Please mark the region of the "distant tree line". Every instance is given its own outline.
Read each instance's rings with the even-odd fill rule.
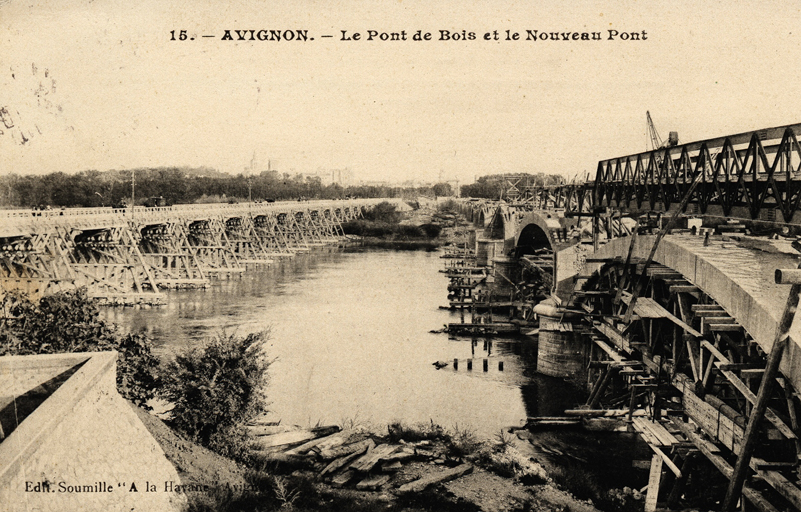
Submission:
[[[517,182],[517,187],[522,194],[526,186],[541,186],[561,184],[564,180],[563,176],[542,173],[530,174],[524,174],[516,173],[514,174],[496,174],[483,176],[478,178],[475,183],[467,185],[461,186],[461,195],[464,197],[471,197],[493,199],[498,199],[502,197],[506,197],[509,186],[509,182],[513,183]]]
[[[412,199],[418,196],[440,197],[453,195],[454,191],[449,183],[444,182],[422,187],[408,187],[381,185],[357,185],[344,187],[336,183],[324,185],[320,177],[271,171],[250,175],[230,175],[211,168],[164,167],[143,169],[99,171],[92,170],[69,174],[61,172],[35,176],[11,174],[0,176],[0,207],[12,207],[29,208],[42,206],[65,207],[128,206],[131,201],[133,184],[136,205],[148,204],[149,198],[160,197],[167,204],[226,202],[263,201],[276,200],[366,198],[400,198]],[[504,195],[507,187],[504,174],[481,176],[475,183],[461,186],[461,196],[497,199]],[[526,176],[518,186],[559,184],[563,177],[539,173],[515,176]]]
[[[97,171],[93,170],[70,174],[60,172],[37,176],[12,174],[0,176],[0,207],[82,207],[121,206],[130,204],[133,184],[136,205],[148,204],[148,198],[159,197],[167,204],[226,202],[262,201],[277,200],[365,198],[383,198],[449,195],[453,192],[449,184],[441,183],[427,187],[406,187],[379,185],[360,185],[344,187],[336,183],[324,185],[319,177],[314,177],[270,171],[252,175],[229,175],[210,168],[187,168],[170,167],[148,169]]]

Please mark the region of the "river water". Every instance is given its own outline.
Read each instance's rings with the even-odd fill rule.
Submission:
[[[469,428],[484,436],[492,436],[504,426],[517,425],[528,416],[557,415],[580,400],[577,391],[565,382],[536,374],[536,340],[456,337],[430,331],[459,320],[459,314],[438,308],[447,303],[447,277],[438,271],[444,266],[439,252],[325,248],[283,259],[268,268],[249,269],[244,276],[215,282],[206,290],[167,291],[168,306],[149,309],[106,309],[105,316],[125,330],[145,331],[155,342],[160,354],[174,353],[222,330],[239,334],[270,329],[268,355],[276,360],[269,369],[268,395],[272,414],[286,424],[308,425],[350,422],[379,426],[396,420],[409,424],[434,422],[447,428]],[[439,371],[431,363],[442,360],[450,364]],[[472,372],[467,370],[467,359],[474,359]],[[488,371],[482,371],[485,357],[488,361]],[[454,370],[454,357],[461,361]]]

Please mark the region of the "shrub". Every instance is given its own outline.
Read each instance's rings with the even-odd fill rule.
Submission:
[[[423,236],[423,232],[421,228],[417,226],[411,225],[399,225],[397,231],[399,236],[403,237],[412,238],[419,238]]]
[[[269,334],[265,331],[243,337],[221,333],[207,341],[205,345],[192,348],[178,355],[166,365],[161,396],[174,404],[170,424],[197,442],[225,456],[243,460],[247,458],[248,435],[244,425],[266,410],[266,397],[264,393],[267,377],[267,369],[271,363],[263,352],[263,343]]]
[[[30,301],[26,295],[12,292],[5,295],[3,299],[4,321],[7,339],[0,348],[0,355],[18,355],[110,350],[118,343],[115,331],[99,318],[99,309],[95,300],[88,297],[86,289],[82,288],[74,291],[66,291],[43,297],[36,303]]]
[[[371,209],[365,211],[362,217],[366,220],[369,220],[383,222],[390,224],[396,224],[401,220],[402,214],[396,210],[396,206],[388,202],[383,202],[376,205]]]
[[[137,405],[149,409],[146,402],[157,395],[157,390],[161,387],[160,360],[151,353],[151,341],[142,333],[130,333],[120,337],[115,347],[119,352],[116,381],[118,392],[125,398],[133,402]]]
[[[463,457],[477,452],[481,448],[482,443],[476,435],[475,431],[469,428],[461,428],[456,424],[452,431],[448,432],[448,447],[451,454],[457,457]]]
[[[427,237],[432,238],[438,238],[442,230],[442,225],[427,223],[429,224],[424,224],[420,226],[420,227]]]
[[[413,442],[425,440],[436,440],[442,437],[444,433],[444,429],[440,426],[436,424],[431,420],[429,424],[420,423],[415,425],[408,425],[401,422],[393,422],[387,426],[390,441],[396,443],[402,440],[409,442]]]
[[[61,292],[41,298],[38,303],[34,303],[24,294],[9,292],[2,298],[3,319],[0,325],[0,355],[23,355],[116,350],[120,353],[117,365],[117,388],[121,395],[141,406],[154,395],[160,384],[158,373],[159,360],[151,354],[151,341],[142,334],[121,335],[113,328],[100,319],[97,301],[89,297],[85,288]]]
[[[444,202],[440,202],[436,208],[441,212],[457,213],[459,210],[459,204],[454,199],[450,199]]]

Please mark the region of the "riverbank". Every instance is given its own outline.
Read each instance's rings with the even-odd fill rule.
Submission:
[[[536,453],[525,439],[510,433],[500,435],[494,440],[481,440],[467,430],[446,430],[433,424],[410,427],[392,423],[381,433],[350,424],[337,432],[311,440],[301,441],[302,436],[295,436],[296,441],[266,449],[256,450],[248,466],[231,461],[182,438],[156,417],[139,408],[133,408],[177,469],[188,490],[189,511],[271,511],[276,510],[317,511],[321,510],[413,512],[424,511],[553,511],[596,512],[592,503],[578,499],[557,484],[535,459]],[[265,425],[264,431],[285,430],[277,435],[291,438],[300,431]],[[262,445],[269,436],[257,436]]]

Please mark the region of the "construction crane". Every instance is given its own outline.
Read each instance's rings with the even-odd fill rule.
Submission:
[[[671,147],[678,145],[678,133],[674,131],[669,132],[669,136],[667,141],[663,142],[661,138],[656,130],[649,111],[646,111],[646,119],[651,145],[651,151]],[[657,166],[662,166],[662,155],[657,153],[655,156]]]
[[[655,150],[678,145],[678,133],[674,131],[669,132],[669,136],[667,141],[663,142],[661,138],[656,130],[649,111],[646,111],[646,119],[651,145],[651,150]]]

